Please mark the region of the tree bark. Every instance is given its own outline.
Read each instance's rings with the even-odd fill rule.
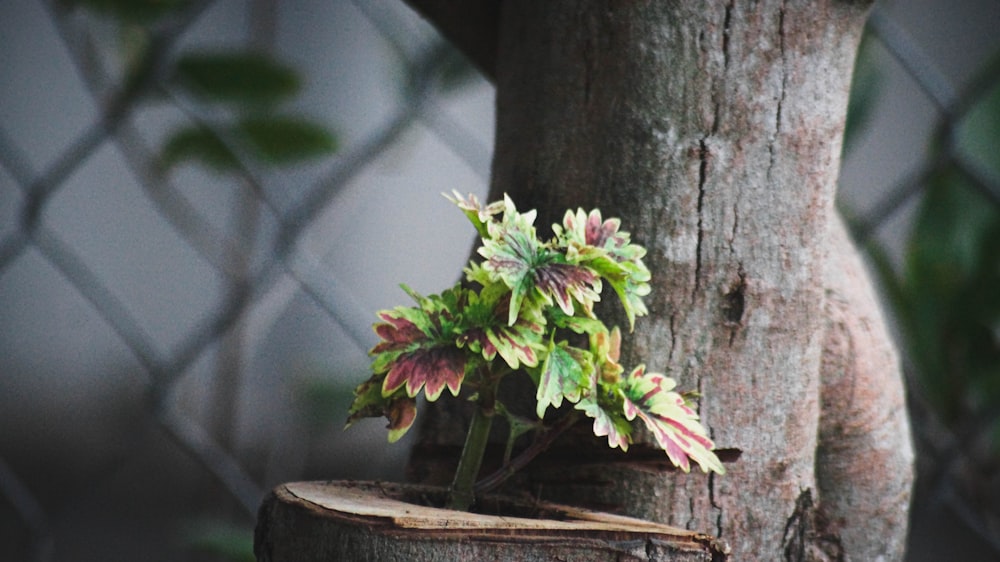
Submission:
[[[259,562],[328,562],[332,560],[394,562],[438,562],[450,560],[505,562],[538,562],[556,560],[572,560],[578,562],[723,562],[726,558],[725,547],[707,536],[680,529],[627,518],[547,505],[526,505],[521,507],[559,517],[552,519],[477,514],[426,507],[401,500],[406,489],[391,485],[334,482],[301,482],[281,485],[274,490],[261,507],[255,538],[255,554]],[[409,493],[415,495],[432,491],[409,489]]]
[[[906,519],[911,497],[914,461],[902,379],[899,375],[898,360],[860,256],[854,251],[842,221],[835,219],[830,224],[830,252],[825,273],[826,298],[825,311],[826,326],[821,367],[821,410],[819,440],[816,462],[821,514],[826,521],[828,534],[837,537],[851,560],[889,560],[900,557],[906,542]]]
[[[538,208],[540,229],[557,220],[565,208],[600,207],[606,216],[618,216],[649,253],[645,261],[653,273],[653,293],[646,299],[651,312],[625,340],[624,366],[641,362],[679,378],[681,388],[701,391],[700,413],[717,445],[744,451],[724,477],[660,472],[647,463],[597,453],[592,441],[580,442],[553,479],[550,465],[534,473],[546,497],[620,505],[627,514],[726,537],[739,560],[900,559],[905,539],[912,459],[898,366],[857,253],[833,217],[833,198],[852,66],[868,3],[827,0],[812,2],[588,2],[509,0],[502,3],[496,52],[497,128],[491,200],[508,192],[521,209]],[[427,446],[451,443],[452,413],[437,406],[426,417],[421,438]],[[429,474],[426,457],[414,459],[415,474]],[[458,45],[475,57],[491,50]],[[420,10],[423,0],[408,0]]]

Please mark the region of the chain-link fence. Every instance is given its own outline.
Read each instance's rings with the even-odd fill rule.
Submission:
[[[485,193],[490,155],[490,86],[471,73],[429,28],[397,1],[278,4],[262,0],[250,3],[200,2],[156,3],[164,12],[148,13],[128,2],[30,3],[8,4],[3,32],[19,50],[6,49],[5,111],[0,118],[0,191],[4,218],[0,233],[0,275],[3,436],[0,455],[0,533],[15,559],[82,560],[143,556],[147,561],[192,556],[244,557],[254,514],[265,488],[285,479],[385,474],[382,432],[337,435],[352,385],[364,378],[373,311],[396,301],[395,282],[404,278],[433,290],[452,282],[469,250],[460,217],[451,221],[437,193],[453,189]],[[1000,203],[999,146],[977,124],[1000,79],[1000,65],[969,76],[948,76],[891,5],[877,5],[869,23],[873,75],[856,79],[861,115],[890,96],[882,68],[904,73],[932,108],[926,148],[902,177],[843,190],[842,205],[861,241],[882,240],[898,250],[893,220],[913,221],[915,200],[954,175],[990,206]],[[988,507],[969,504],[968,471],[997,487],[996,475],[985,471],[981,428],[997,423],[991,392],[956,397],[980,401],[966,417],[942,410],[926,393],[932,376],[913,377],[915,419],[930,489],[966,519],[966,525],[1000,554]],[[291,59],[307,83],[286,105],[298,112],[326,114],[293,120],[271,104],[228,98],[209,71],[206,97],[184,84],[186,54],[224,52],[232,64],[234,51]],[[281,124],[300,152],[284,155],[257,143],[250,123]],[[871,135],[852,123],[857,134],[845,166],[868,170],[851,151],[870,153]],[[885,283],[902,275],[898,257],[882,260]],[[176,534],[180,519],[191,524],[181,547]],[[203,516],[234,523],[232,527],[212,526]],[[993,331],[992,350],[1000,339],[1000,326],[987,324]],[[989,247],[989,226],[977,240]]]

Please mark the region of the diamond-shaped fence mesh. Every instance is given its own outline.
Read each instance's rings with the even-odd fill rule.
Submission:
[[[438,219],[437,193],[454,188],[484,193],[489,163],[489,86],[466,71],[421,20],[396,2],[337,2],[321,5],[257,3],[191,2],[167,16],[147,19],[106,12],[113,3],[28,3],[8,6],[4,32],[21,51],[5,50],[7,109],[0,117],[0,277],[1,413],[4,430],[0,453],[0,534],[13,556],[38,560],[91,559],[140,552],[150,543],[177,541],[177,520],[194,521],[207,513],[248,529],[265,488],[283,479],[338,475],[337,463],[368,468],[385,460],[363,443],[316,444],[332,438],[323,425],[338,426],[352,385],[363,378],[373,312],[397,281],[419,268],[433,270],[423,282],[432,287],[455,277],[468,250],[460,220]],[[891,6],[877,5],[870,19],[868,46],[883,53],[872,65],[876,77],[890,67],[906,75],[931,108],[927,148],[906,172],[883,183],[845,189],[841,205],[861,243],[887,238],[895,256],[892,221],[914,216],[915,202],[945,175],[955,176],[986,205],[1000,205],[1000,132],[990,137],[991,100],[1000,85],[1000,64],[987,64],[968,78],[943,73],[930,45],[916,41]],[[228,109],[188,94],[176,79],[176,62],[188,49],[247,49],[274,53],[285,37],[287,56],[307,67],[305,88],[293,105],[298,112],[334,107],[320,119],[337,129],[337,150],[287,167],[263,146],[261,158],[228,122],[260,108]],[[1000,534],[981,506],[969,504],[954,462],[967,471],[980,435],[967,428],[997,422],[996,401],[961,424],[942,423],[930,399],[916,397],[917,440],[932,462],[933,481],[975,532],[1000,553]],[[231,159],[221,168],[189,156],[175,167],[165,166],[166,131],[180,123],[193,131],[210,131],[211,149]],[[196,547],[212,551],[211,524],[200,523],[165,560]],[[120,528],[120,546],[94,546],[75,527]],[[101,527],[102,510],[125,495],[163,505],[130,505]],[[137,522],[162,509],[166,530],[151,532],[125,524],[132,509]],[[913,393],[929,392],[925,381],[910,380]],[[999,317],[991,341],[1000,340]]]

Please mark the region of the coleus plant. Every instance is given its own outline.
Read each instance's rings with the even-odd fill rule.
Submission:
[[[514,438],[535,427],[546,437],[537,441],[550,444],[555,432],[544,426],[547,411],[571,402],[573,409],[556,424],[565,430],[581,413],[593,419],[593,434],[606,438],[609,446],[627,450],[632,440],[634,419],[640,419],[673,464],[687,473],[692,459],[704,471],[725,472],[690,400],[693,395],[675,392],[675,380],[639,365],[627,373],[619,363],[621,333],[618,327],[609,328],[593,312],[606,282],[622,304],[631,330],[637,317],[648,314],[642,298],[650,292],[650,274],[642,260],[646,249],[633,243],[616,218],[603,219],[600,211],[567,211],[561,224],[553,225],[553,237],[545,242],[538,238],[534,224],[535,211],[519,212],[509,197],[483,206],[473,194],[463,198],[456,191],[452,200],[467,216],[481,236],[480,259],[469,262],[463,281],[437,295],[423,296],[404,286],[416,305],[378,312],[381,321],[373,327],[381,340],[371,351],[373,376],[356,388],[347,426],[362,418],[386,416],[390,443],[400,439],[414,423],[419,395],[436,402],[446,390],[456,398],[462,393],[477,404],[450,492],[449,508],[468,510],[481,486],[475,485],[493,418],[499,414],[511,422],[504,470],[490,482],[496,482],[527,461],[509,460]],[[496,399],[500,380],[514,373],[524,373],[536,384],[537,422],[514,416]]]

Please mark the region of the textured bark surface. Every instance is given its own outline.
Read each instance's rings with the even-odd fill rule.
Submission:
[[[895,350],[888,335],[863,264],[853,248],[841,220],[833,220],[830,229],[830,255],[825,273],[827,293],[825,318],[827,322],[821,368],[821,411],[819,441],[816,462],[821,514],[826,521],[828,535],[837,537],[844,551],[854,560],[889,560],[899,556],[905,546],[907,517],[913,477],[913,454],[903,389]]]
[[[389,485],[342,482],[302,482],[282,485],[275,489],[261,507],[255,538],[255,553],[259,562],[327,562],[334,561],[431,562],[454,561],[538,562],[556,560],[571,560],[579,562],[719,562],[726,559],[724,548],[707,536],[638,520],[553,506],[528,505],[531,510],[545,510],[549,516],[558,515],[560,520],[474,514],[427,507],[399,500],[406,493],[417,495],[428,492]]]
[[[891,560],[903,557],[912,460],[899,371],[880,315],[856,253],[833,217],[833,197],[852,65],[868,4],[826,0],[813,2],[539,2],[510,0],[503,3],[496,51],[497,131],[491,200],[509,192],[521,209],[539,208],[539,229],[555,221],[565,208],[600,207],[606,215],[623,217],[635,240],[650,249],[646,261],[655,276],[649,318],[639,319],[635,333],[626,337],[625,366],[641,361],[679,379],[681,387],[703,392],[699,410],[717,445],[744,451],[724,477],[664,472],[644,457],[606,455],[587,440],[569,444],[553,462],[542,462],[529,477],[545,497],[619,507],[627,514],[719,535],[729,541],[738,560]],[[427,478],[437,472],[426,452],[461,443],[453,411],[435,407],[424,419],[422,444],[412,464],[416,475]],[[458,43],[473,58],[492,50]]]

